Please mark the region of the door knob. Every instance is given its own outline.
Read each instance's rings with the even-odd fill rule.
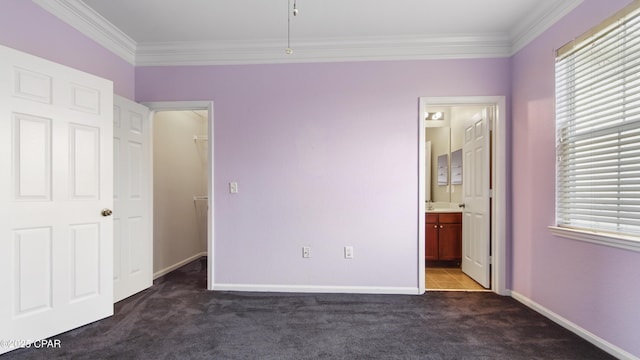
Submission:
[[[466,205],[463,203],[461,203],[457,205],[461,208],[465,208]]]
[[[113,212],[111,212],[113,211],[107,208],[103,208],[101,212],[102,216],[107,217],[107,216],[111,216]]]

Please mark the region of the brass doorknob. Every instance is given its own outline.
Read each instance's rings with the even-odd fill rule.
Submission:
[[[102,216],[107,217],[107,216],[111,216],[113,212],[111,212],[113,211],[107,208],[103,208],[101,212]]]

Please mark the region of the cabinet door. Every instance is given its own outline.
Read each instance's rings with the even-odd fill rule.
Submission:
[[[425,260],[428,261],[438,260],[438,230],[437,215],[433,214],[426,214],[425,240]]]
[[[458,223],[440,223],[439,228],[439,245],[438,243],[439,260],[444,260],[448,261],[453,260],[461,260],[462,250],[461,243],[462,225]]]

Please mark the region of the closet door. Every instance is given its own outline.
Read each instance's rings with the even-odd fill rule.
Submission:
[[[151,138],[149,108],[119,96],[115,96],[114,101],[114,247],[114,303],[152,286],[152,235],[153,231],[152,212]]]

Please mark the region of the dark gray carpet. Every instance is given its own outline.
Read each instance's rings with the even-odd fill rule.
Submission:
[[[116,304],[115,316],[51,338],[61,340],[61,349],[20,349],[2,357],[8,359],[543,359],[611,359],[609,355],[512,299],[489,293],[430,292],[423,296],[324,294],[283,294],[211,292],[205,290],[206,259],[202,259],[179,269],[157,281],[152,288]]]

